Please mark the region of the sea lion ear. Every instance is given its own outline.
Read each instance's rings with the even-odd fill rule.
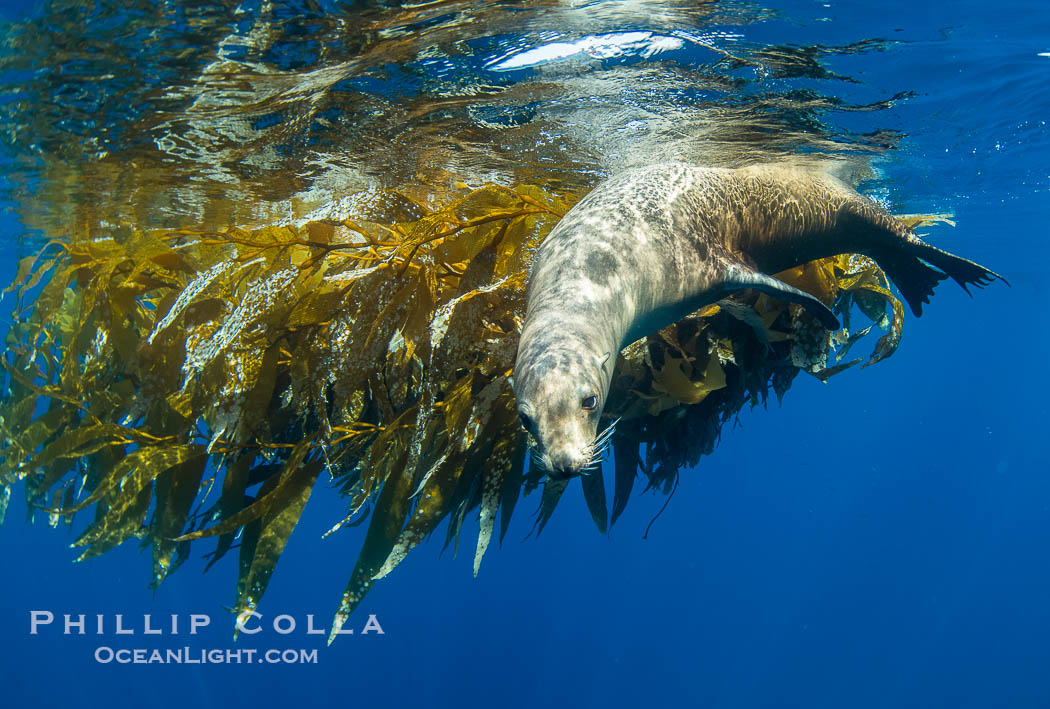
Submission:
[[[507,375],[507,381],[512,390],[514,389],[515,381],[513,374],[509,374],[511,375]]]
[[[611,352],[606,352],[605,354],[599,357],[596,357],[597,362],[599,367],[605,371],[608,371],[606,366],[611,357]]]

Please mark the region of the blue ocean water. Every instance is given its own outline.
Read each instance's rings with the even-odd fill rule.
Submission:
[[[198,554],[153,594],[147,589],[149,556],[130,545],[74,566],[70,531],[21,523],[26,509],[16,489],[0,538],[5,574],[0,606],[0,665],[11,706],[106,702],[109,706],[263,706],[319,702],[377,706],[426,705],[797,707],[1044,707],[1050,705],[1050,499],[1046,365],[1050,197],[1050,12],[1041,2],[856,4],[785,2],[766,21],[728,29],[758,43],[836,46],[869,38],[888,39],[881,51],[829,57],[826,64],[860,83],[836,88],[845,97],[913,93],[873,119],[877,126],[904,134],[898,146],[878,159],[879,175],[863,188],[888,200],[897,212],[953,211],[957,226],[930,229],[930,242],[989,266],[1010,280],[969,296],[950,283],[942,285],[921,319],[908,318],[900,351],[883,363],[822,382],[802,377],[780,404],[745,412],[696,470],[683,474],[675,496],[643,541],[644,529],[665,500],[660,494],[636,497],[608,537],[597,533],[574,486],[541,536],[523,541],[532,521],[521,514],[500,550],[491,550],[474,580],[470,552],[440,557],[438,539],[426,544],[372,591],[348,625],[356,631],[325,649],[322,635],[305,634],[308,613],[326,629],[364,531],[319,538],[345,511],[335,491],[318,489],[290,541],[262,605],[265,628],[276,614],[292,614],[299,628],[287,636],[268,630],[233,643],[223,604],[232,602],[236,565],[222,563],[204,575]],[[95,662],[97,647],[172,647],[176,636],[141,634],[143,613],[183,618],[178,642],[197,648],[318,648],[317,664],[142,665]],[[23,226],[11,208],[0,217],[4,282],[11,280]],[[106,635],[62,635],[57,626],[63,613],[107,616]],[[210,614],[213,623],[194,637],[184,634],[189,613]],[[30,636],[32,610],[51,610],[59,621]],[[871,122],[864,114],[839,113],[830,120],[848,131]],[[137,634],[115,636],[111,617],[121,612]],[[369,614],[375,614],[385,633],[361,634]],[[8,18],[39,12],[39,8],[8,6]]]

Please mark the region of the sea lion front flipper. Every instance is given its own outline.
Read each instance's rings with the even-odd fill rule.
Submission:
[[[803,306],[827,329],[832,331],[840,329],[839,320],[827,306],[814,296],[767,275],[743,265],[733,265],[726,272],[725,287],[729,290],[752,289],[765,293],[783,301]]]

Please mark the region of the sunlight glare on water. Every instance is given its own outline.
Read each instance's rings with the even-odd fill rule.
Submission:
[[[48,232],[61,231],[69,218],[168,226],[273,220],[371,186],[398,187],[425,198],[449,191],[453,183],[516,182],[586,186],[619,167],[673,158],[714,165],[731,165],[803,153],[848,157],[877,155],[897,143],[902,134],[868,119],[849,131],[836,126],[837,116],[890,109],[908,88],[857,91],[854,78],[826,68],[838,57],[884,51],[889,44],[859,31],[841,46],[770,45],[751,37],[764,23],[777,22],[775,13],[745,4],[666,2],[443,2],[401,7],[370,6],[353,12],[276,2],[246,2],[236,6],[148,5],[130,13],[120,4],[54,6],[47,23],[30,21],[12,26],[3,58],[6,140],[18,158],[12,179],[29,223]]]

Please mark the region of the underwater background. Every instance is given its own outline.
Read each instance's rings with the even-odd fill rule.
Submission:
[[[87,699],[114,706],[219,706],[281,703],[575,705],[1038,707],[1050,705],[1050,444],[1045,433],[1050,185],[1050,13],[1043,3],[663,3],[502,4],[508,15],[474,18],[455,3],[421,3],[438,9],[415,24],[387,29],[368,51],[389,52],[381,77],[340,77],[354,121],[342,125],[336,109],[305,137],[288,115],[253,115],[247,144],[264,157],[231,171],[238,137],[209,126],[169,126],[171,134],[200,141],[165,147],[175,163],[150,163],[158,131],[134,133],[159,106],[137,102],[142,82],[177,82],[164,71],[192,64],[202,36],[173,25],[132,36],[119,33],[126,9],[84,14],[85,36],[117,37],[127,56],[69,63],[58,73],[78,81],[42,81],[51,54],[38,46],[37,68],[4,64],[5,213],[0,218],[5,285],[15,277],[15,265],[87,200],[101,215],[130,216],[169,228],[213,220],[259,220],[295,195],[332,195],[392,180],[433,184],[449,174],[512,183],[523,164],[581,186],[637,158],[739,159],[740,145],[777,154],[825,152],[872,163],[860,191],[878,197],[895,213],[952,213],[956,225],[925,229],[931,243],[988,266],[1010,280],[969,296],[950,282],[941,285],[921,319],[908,317],[900,350],[876,366],[844,372],[827,383],[801,376],[781,403],[744,411],[695,470],[685,471],[669,504],[642,539],[666,496],[638,491],[608,536],[596,532],[578,486],[571,486],[541,535],[527,538],[536,497],[524,498],[501,548],[490,550],[475,580],[471,554],[429,539],[368,595],[333,645],[302,630],[308,613],[326,630],[365,531],[359,526],[320,539],[346,512],[346,501],[321,481],[286,547],[259,610],[266,617],[293,615],[300,630],[232,639],[233,559],[207,571],[199,550],[154,592],[149,589],[149,558],[132,543],[76,565],[68,529],[24,524],[25,502],[15,488],[1,533],[0,659],[7,697],[47,706]],[[264,60],[290,81],[319,81],[312,38],[337,18],[379,16],[398,4],[244,4],[213,12],[235,18],[246,35],[265,5],[280,36]],[[128,665],[95,663],[98,645],[169,648],[183,642],[199,648],[318,648],[317,665]],[[213,624],[196,637],[29,634],[29,611],[163,617],[207,613]],[[172,194],[122,180],[124,173],[83,167],[72,182],[47,160],[87,165],[121,152],[182,189]],[[280,182],[302,151],[336,158],[350,139],[375,146],[364,169],[350,157],[317,163],[288,190]],[[36,32],[66,6],[6,5],[4,34]],[[548,95],[506,106],[468,102],[491,84],[509,92],[522,81],[556,86]],[[481,127],[457,135],[460,147],[405,166],[405,155],[443,142],[463,108]],[[465,41],[456,61],[410,41],[432,31],[435,45]],[[721,50],[754,62],[707,74]],[[534,111],[546,125],[496,141],[491,137],[530,122]],[[699,103],[725,109],[713,122],[688,113]],[[658,62],[663,73],[644,85],[633,71]],[[410,130],[384,134],[392,106]],[[449,118],[422,102],[450,95]],[[724,132],[746,119],[751,127],[745,141]],[[360,635],[370,613],[385,633]],[[549,96],[576,96],[558,115]],[[708,80],[689,95],[690,70]],[[604,86],[573,83],[597,72]],[[619,43],[601,37],[650,32]],[[71,90],[63,102],[47,86]],[[520,11],[521,30],[504,19]]]

